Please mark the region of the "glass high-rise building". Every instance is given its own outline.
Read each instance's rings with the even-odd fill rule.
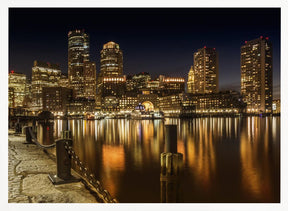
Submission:
[[[70,31],[68,34],[68,71],[69,87],[73,89],[75,94],[75,97],[85,97],[84,94],[84,63],[89,61],[89,36],[83,31],[85,30],[73,30],[75,31]]]
[[[261,37],[250,41],[245,41],[245,45],[241,46],[241,93],[243,97],[244,102],[247,103],[247,113],[268,113],[272,112],[272,86],[273,88],[272,79],[273,74],[272,65],[272,45],[268,38]]]
[[[100,75],[103,77],[110,77],[118,76],[123,74],[123,55],[121,50],[118,44],[114,42],[111,41],[103,45],[103,49],[101,51],[101,62]]]
[[[198,51],[194,53],[194,70],[192,69],[190,74],[194,75],[193,93],[216,93],[219,91],[218,84],[218,55],[215,48],[207,48],[205,45],[204,48],[199,49]]]

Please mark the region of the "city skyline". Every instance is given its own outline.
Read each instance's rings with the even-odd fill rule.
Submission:
[[[193,62],[193,54],[200,48],[204,46],[215,48],[219,55],[219,90],[230,89],[240,91],[240,48],[246,40],[251,40],[263,35],[268,36],[273,44],[273,85],[274,99],[280,97],[280,9],[169,9],[50,9],[36,9],[10,9],[9,18],[10,27],[9,32],[9,69],[26,74],[30,77],[33,60],[42,60],[54,63],[59,63],[62,72],[67,73],[67,35],[69,31],[83,28],[90,38],[90,61],[96,61],[97,74],[100,70],[100,51],[105,43],[113,41],[119,44],[123,52],[124,63],[123,74],[128,75],[136,74],[140,72],[149,72],[153,78],[162,74],[187,78],[189,70]],[[105,15],[105,20],[96,23],[90,20],[89,17],[100,17]],[[22,54],[23,47],[28,45],[30,53]],[[20,23],[25,20],[29,23],[30,27],[26,28]],[[39,17],[36,21],[29,21],[35,14]],[[31,33],[31,28],[38,23],[37,30]],[[18,36],[19,29],[25,34],[30,36]],[[82,14],[80,18],[73,18],[72,14]],[[43,15],[50,18],[45,19]],[[198,17],[195,24],[195,17]],[[232,37],[228,41],[227,37]]]
[[[21,203],[75,203],[89,204],[112,203],[118,204],[141,203],[162,203],[168,209],[178,207],[182,210],[197,208],[234,209],[240,207],[228,204],[235,204],[255,209],[254,203],[265,209],[267,204],[275,209],[282,208],[285,196],[283,185],[286,172],[283,166],[286,134],[282,127],[285,123],[285,87],[281,88],[285,79],[285,22],[287,9],[274,2],[256,1],[239,7],[230,2],[217,7],[217,2],[197,1],[192,1],[176,6],[179,2],[166,2],[170,6],[150,4],[145,7],[133,7],[134,2],[120,7],[118,3],[107,1],[93,7],[81,2],[68,2],[69,7],[57,6],[61,1],[49,7],[39,7],[38,1],[25,7],[16,7],[16,3],[6,9],[8,28],[6,43],[8,47],[8,77],[8,84],[3,89],[8,102],[4,105],[8,114],[3,120],[8,130],[8,148],[8,194],[9,206]]]

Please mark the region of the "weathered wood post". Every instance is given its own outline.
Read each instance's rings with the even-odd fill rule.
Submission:
[[[75,177],[71,175],[71,158],[68,152],[68,149],[65,148],[65,145],[71,146],[72,144],[72,140],[70,139],[58,139],[60,140],[56,140],[56,158],[57,170],[57,174],[49,174],[49,176],[48,176],[52,183],[56,185],[61,184],[75,182],[77,182],[81,179]]]
[[[183,165],[183,155],[177,152],[177,125],[165,125],[165,152],[161,154],[160,160],[161,166],[160,182],[161,186],[161,202],[172,203],[181,202],[180,183]]]

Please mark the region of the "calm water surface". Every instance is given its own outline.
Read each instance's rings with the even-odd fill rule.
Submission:
[[[236,118],[198,118],[190,120],[175,119],[157,120],[127,120],[123,119],[85,120],[69,120],[69,127],[72,132],[75,152],[80,158],[102,183],[105,188],[120,202],[161,202],[160,171],[160,155],[164,150],[164,126],[168,123],[178,124],[178,152],[183,154],[184,171],[177,194],[179,194],[180,202],[280,202],[280,117],[241,117]],[[59,136],[62,129],[63,120],[55,120],[55,135]]]

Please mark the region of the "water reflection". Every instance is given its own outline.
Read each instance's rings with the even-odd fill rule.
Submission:
[[[241,176],[242,187],[244,190],[244,192],[249,192],[253,198],[263,202],[270,201],[279,200],[279,154],[279,145],[275,145],[274,142],[279,142],[279,129],[280,125],[278,125],[278,137],[272,136],[271,131],[272,131],[271,122],[272,118],[260,118],[250,117],[245,121],[248,121],[248,127],[246,128],[244,127],[241,132],[240,147],[241,166],[242,172]]]
[[[269,117],[265,118],[255,117],[246,118],[200,118],[189,120],[174,119],[158,120],[139,120],[109,119],[93,121],[79,120],[70,120],[69,125],[71,129],[74,143],[73,147],[80,158],[95,174],[97,178],[101,180],[106,189],[121,202],[160,202],[160,183],[159,179],[160,165],[160,155],[164,150],[164,124],[177,124],[178,142],[178,152],[183,154],[184,169],[183,178],[183,202],[279,202],[280,178],[279,156],[280,142],[280,117]],[[60,136],[62,121],[56,119],[54,135]]]

